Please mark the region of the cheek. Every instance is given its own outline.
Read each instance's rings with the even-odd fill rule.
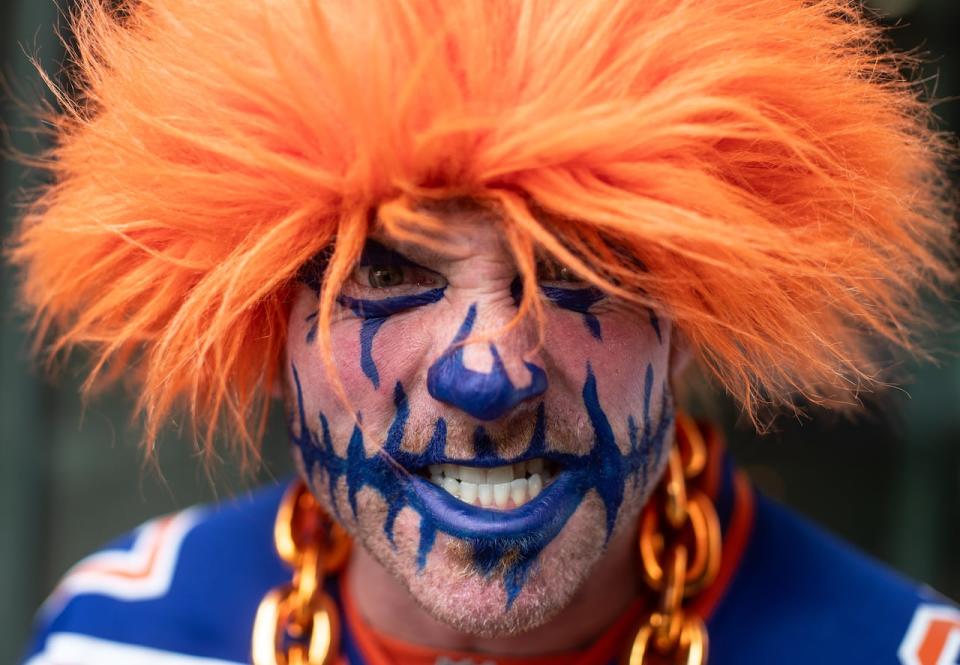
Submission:
[[[645,316],[630,312],[611,312],[598,317],[603,331],[602,341],[593,337],[579,319],[570,313],[556,311],[548,313],[545,344],[553,374],[567,384],[567,392],[578,400],[587,362],[592,368],[602,395],[604,408],[616,409],[618,402],[635,402],[637,397],[642,396],[648,365],[658,379],[666,378],[669,368],[670,331],[669,322],[658,322],[655,328]],[[652,397],[659,394],[661,381],[657,381]]]
[[[330,330],[333,360],[337,375],[352,409],[346,409],[336,392],[334,383],[327,375],[311,315],[315,307],[315,300],[299,304],[291,315],[288,342],[288,382],[294,388],[293,366],[299,377],[305,406],[309,414],[324,413],[336,430],[337,420],[349,420],[343,427],[347,436],[354,422],[349,412],[361,410],[370,425],[393,416],[395,409],[393,394],[395,384],[400,380],[406,387],[417,375],[424,355],[431,349],[431,337],[424,334],[424,323],[413,316],[395,316],[382,323],[372,340],[371,355],[378,372],[379,386],[374,386],[364,362],[363,322],[359,319],[349,318],[334,322]]]

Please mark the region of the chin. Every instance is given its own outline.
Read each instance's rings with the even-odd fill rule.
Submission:
[[[440,533],[425,563],[418,567],[417,556],[421,517],[414,511],[405,509],[397,519],[393,544],[383,537],[381,511],[374,507],[349,528],[358,540],[397,581],[408,590],[414,600],[434,618],[462,633],[482,638],[501,638],[521,634],[543,625],[569,605],[583,585],[606,550],[606,529],[603,523],[604,507],[599,497],[587,495],[563,529],[532,563],[520,589],[512,594],[508,561],[486,573],[476,567],[474,543]]]

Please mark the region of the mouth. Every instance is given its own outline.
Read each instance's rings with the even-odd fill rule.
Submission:
[[[430,525],[430,529],[477,541],[492,539],[504,543],[514,540],[532,538],[549,542],[559,531],[579,503],[590,475],[588,469],[566,463],[574,460],[554,459],[565,456],[552,453],[548,456],[522,460],[496,460],[500,464],[466,465],[450,462],[434,463],[417,470],[408,477],[407,494],[410,502]]]
[[[421,470],[419,474],[460,502],[477,507],[505,511],[516,509],[536,499],[553,481],[560,472],[559,466],[552,460],[539,457],[532,459],[489,467],[453,463],[433,464]]]

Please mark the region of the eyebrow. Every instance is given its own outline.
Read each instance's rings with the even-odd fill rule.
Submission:
[[[435,265],[449,262],[457,257],[411,243],[403,249],[408,253],[404,253],[399,250],[389,247],[374,239],[368,239],[361,254],[359,261],[359,266],[369,266],[375,264],[397,266],[407,266],[432,270],[421,263],[429,265]],[[415,256],[417,260],[412,259],[408,254]]]
[[[363,266],[380,265],[422,267],[398,251],[388,247],[375,240],[368,239],[365,244],[359,259],[359,265]]]

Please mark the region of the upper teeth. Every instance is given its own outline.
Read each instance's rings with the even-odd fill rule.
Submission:
[[[430,465],[430,480],[464,502],[485,507],[494,505],[499,508],[507,507],[511,501],[517,507],[536,497],[552,476],[544,467],[544,460],[539,458],[524,462],[489,468],[472,467],[454,464]]]

